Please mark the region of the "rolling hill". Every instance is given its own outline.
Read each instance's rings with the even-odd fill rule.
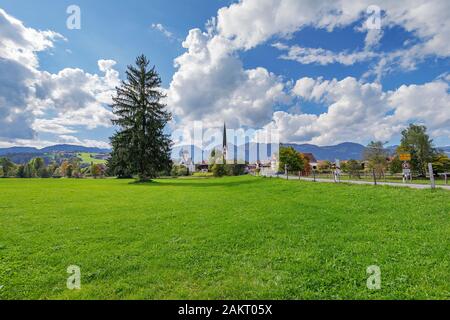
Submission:
[[[20,147],[0,148],[0,156],[11,154],[40,154],[61,152],[76,153],[76,152],[85,153],[108,153],[111,151],[108,149],[104,149],[92,147],[79,146],[75,145],[62,144],[46,147],[41,149],[30,147]]]
[[[363,145],[355,143],[346,142],[346,143],[339,144],[334,146],[320,146],[308,144],[283,144],[286,146],[293,147],[296,151],[304,153],[311,153],[315,156],[317,160],[326,160],[333,161],[336,159],[348,160],[349,159],[361,160],[362,159],[365,148]]]

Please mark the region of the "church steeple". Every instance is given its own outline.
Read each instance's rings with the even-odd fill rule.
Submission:
[[[227,143],[226,124],[227,123],[224,123],[223,138],[223,155],[225,162],[227,158],[227,152],[228,148]]]

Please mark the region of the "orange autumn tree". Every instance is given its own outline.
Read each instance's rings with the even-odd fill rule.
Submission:
[[[303,176],[307,176],[311,174],[311,168],[309,158],[304,155],[303,153],[299,153],[298,156],[300,160],[303,164],[303,168],[302,173]]]

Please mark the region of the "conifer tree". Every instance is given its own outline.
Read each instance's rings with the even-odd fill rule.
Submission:
[[[136,66],[128,66],[126,73],[127,80],[122,82],[121,86],[116,89],[116,94],[113,98],[112,110],[116,118],[112,121],[119,129],[111,139],[113,149],[109,163],[110,171],[118,175],[129,174],[137,175],[140,181],[146,181],[157,177],[159,172],[170,169],[171,141],[168,134],[164,132],[166,125],[171,119],[171,114],[166,110],[166,106],[161,101],[165,96],[160,89],[161,80],[154,67],[149,69],[149,60],[142,54],[136,60]]]

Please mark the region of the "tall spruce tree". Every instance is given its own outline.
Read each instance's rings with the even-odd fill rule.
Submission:
[[[120,128],[111,139],[113,149],[109,163],[109,171],[118,176],[138,175],[140,181],[146,181],[157,177],[160,171],[169,170],[171,163],[170,156],[172,143],[168,134],[164,133],[165,126],[171,120],[172,116],[161,101],[166,96],[160,91],[161,80],[154,67],[149,69],[149,60],[143,54],[136,59],[136,66],[128,66],[126,73],[127,80],[122,82],[121,86],[116,89],[116,94],[113,98],[112,112],[116,117],[112,122]]]

